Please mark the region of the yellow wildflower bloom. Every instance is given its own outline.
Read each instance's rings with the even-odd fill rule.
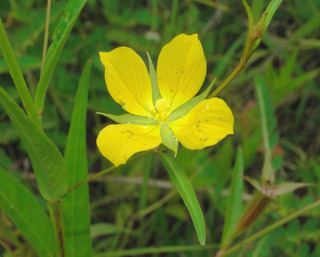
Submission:
[[[201,43],[198,38],[197,34],[190,35],[180,34],[162,48],[158,60],[156,73],[160,98],[153,100],[152,83],[146,65],[135,51],[127,47],[119,47],[109,52],[100,52],[100,59],[105,68],[105,77],[107,88],[112,98],[124,108],[128,113],[139,116],[144,116],[156,122],[152,124],[125,124],[109,125],[102,129],[97,138],[97,145],[101,153],[116,166],[123,164],[135,153],[155,148],[164,143],[160,129],[163,124],[168,125],[174,135],[183,146],[189,149],[202,149],[215,144],[229,134],[233,134],[233,125],[234,119],[231,111],[225,102],[219,98],[206,99],[201,101],[182,117],[171,121],[169,117],[176,109],[191,100],[199,91],[204,81],[206,74],[206,62]]]

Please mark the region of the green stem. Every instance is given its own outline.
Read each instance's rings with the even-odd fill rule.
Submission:
[[[64,242],[65,244],[64,235],[64,227],[62,213],[61,207],[61,203],[62,202],[59,201],[55,202],[48,202],[48,207],[50,215],[51,221],[53,225],[58,245],[57,257],[65,257]]]
[[[218,246],[214,244],[209,244],[205,246],[197,245],[185,245],[171,246],[153,247],[149,247],[132,249],[115,251],[96,255],[96,257],[109,257],[130,256],[138,256],[155,254],[166,253],[188,252],[189,251],[200,251],[216,249]]]
[[[50,22],[51,4],[51,0],[47,0],[46,18],[45,25],[44,38],[43,45],[42,60],[41,65],[41,69],[40,73],[42,74],[45,62],[48,45],[49,29]]]
[[[224,79],[220,85],[209,95],[209,99],[210,98],[217,96],[225,87],[229,85],[238,74],[243,70],[246,65],[249,58],[248,58],[250,51],[250,44],[247,43],[243,51],[242,57],[241,58],[238,64],[232,72],[228,75],[226,79]]]
[[[218,252],[215,256],[218,257],[225,257],[237,251],[247,244],[251,243],[261,237],[276,229],[294,219],[304,214],[309,211],[318,207],[320,207],[320,199],[319,199],[299,210],[298,210],[291,214],[279,220],[267,227],[259,231],[253,235],[233,246],[223,251]]]
[[[66,194],[68,194],[73,191],[84,185],[85,185],[94,180],[116,169],[118,167],[112,166],[108,167],[110,168],[105,169],[94,174],[88,177],[87,179],[80,181],[74,185],[69,188]]]
[[[228,75],[221,83],[209,96],[209,98],[215,97],[217,95],[227,86],[231,83],[236,76],[244,69],[248,61],[251,56],[254,49],[255,43],[257,39],[261,38],[262,34],[261,32],[260,34],[260,27],[258,22],[256,26],[254,26],[254,24],[252,12],[250,8],[245,0],[242,1],[242,2],[247,13],[249,26],[248,33],[242,55],[239,62],[235,68]]]

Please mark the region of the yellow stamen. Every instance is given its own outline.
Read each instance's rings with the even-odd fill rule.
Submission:
[[[157,119],[161,121],[165,121],[169,115],[170,105],[167,99],[161,98],[157,100],[155,104],[155,107],[157,111],[156,118]]]

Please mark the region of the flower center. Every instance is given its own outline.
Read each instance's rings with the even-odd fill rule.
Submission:
[[[155,106],[157,113],[155,116],[156,119],[160,121],[165,121],[168,117],[170,108],[170,104],[169,103],[166,99],[162,98],[161,98],[156,101]]]

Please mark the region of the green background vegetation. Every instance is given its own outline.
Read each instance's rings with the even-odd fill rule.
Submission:
[[[290,0],[282,4],[273,19],[260,47],[255,51],[246,68],[220,95],[229,105],[235,114],[235,133],[215,146],[202,151],[190,151],[179,147],[178,162],[191,177],[205,215],[208,247],[203,250],[199,246],[191,247],[198,243],[193,225],[183,204],[173,187],[157,155],[152,153],[133,159],[126,165],[90,183],[91,215],[91,233],[95,256],[115,256],[115,251],[134,248],[186,245],[174,253],[156,253],[149,256],[213,256],[215,244],[219,244],[227,209],[237,147],[241,145],[243,152],[244,176],[260,179],[264,153],[259,106],[256,91],[258,77],[266,85],[268,104],[268,121],[273,123],[270,133],[273,146],[273,163],[277,183],[288,181],[313,183],[313,185],[276,198],[248,231],[245,235],[252,235],[256,231],[317,199],[320,192],[320,89],[319,85],[320,59],[320,0]],[[222,1],[196,0],[144,1],[89,0],[81,14],[68,39],[51,82],[43,114],[43,128],[62,151],[65,146],[76,90],[82,69],[88,59],[93,61],[88,107],[87,136],[89,171],[93,173],[111,165],[97,151],[95,141],[98,131],[111,121],[94,113],[98,111],[119,114],[123,112],[106,91],[102,66],[98,58],[98,51],[108,51],[118,46],[126,45],[133,48],[146,58],[144,51],[148,51],[155,62],[161,47],[178,33],[198,33],[204,49],[208,65],[206,85],[216,77],[220,82],[238,62],[247,31],[246,14],[240,1],[236,0]],[[32,94],[39,79],[46,9],[46,1],[30,0],[12,0],[0,2],[0,15]],[[275,230],[238,251],[232,256],[266,257],[279,256],[320,257],[320,213],[318,209]],[[4,168],[15,171],[15,175],[36,192],[34,176],[24,148],[4,111],[0,107],[0,165]],[[7,217],[0,210],[0,241],[7,243],[20,256],[34,256],[30,246]],[[3,59],[0,55],[0,83],[18,102],[18,96]],[[53,1],[51,14],[50,35],[64,9],[66,1]],[[258,18],[269,2],[265,0],[251,0],[254,17]],[[243,199],[245,204],[252,197],[253,187],[245,181]],[[0,256],[12,256],[4,253],[4,249],[0,244]],[[184,252],[189,247],[196,251]]]

